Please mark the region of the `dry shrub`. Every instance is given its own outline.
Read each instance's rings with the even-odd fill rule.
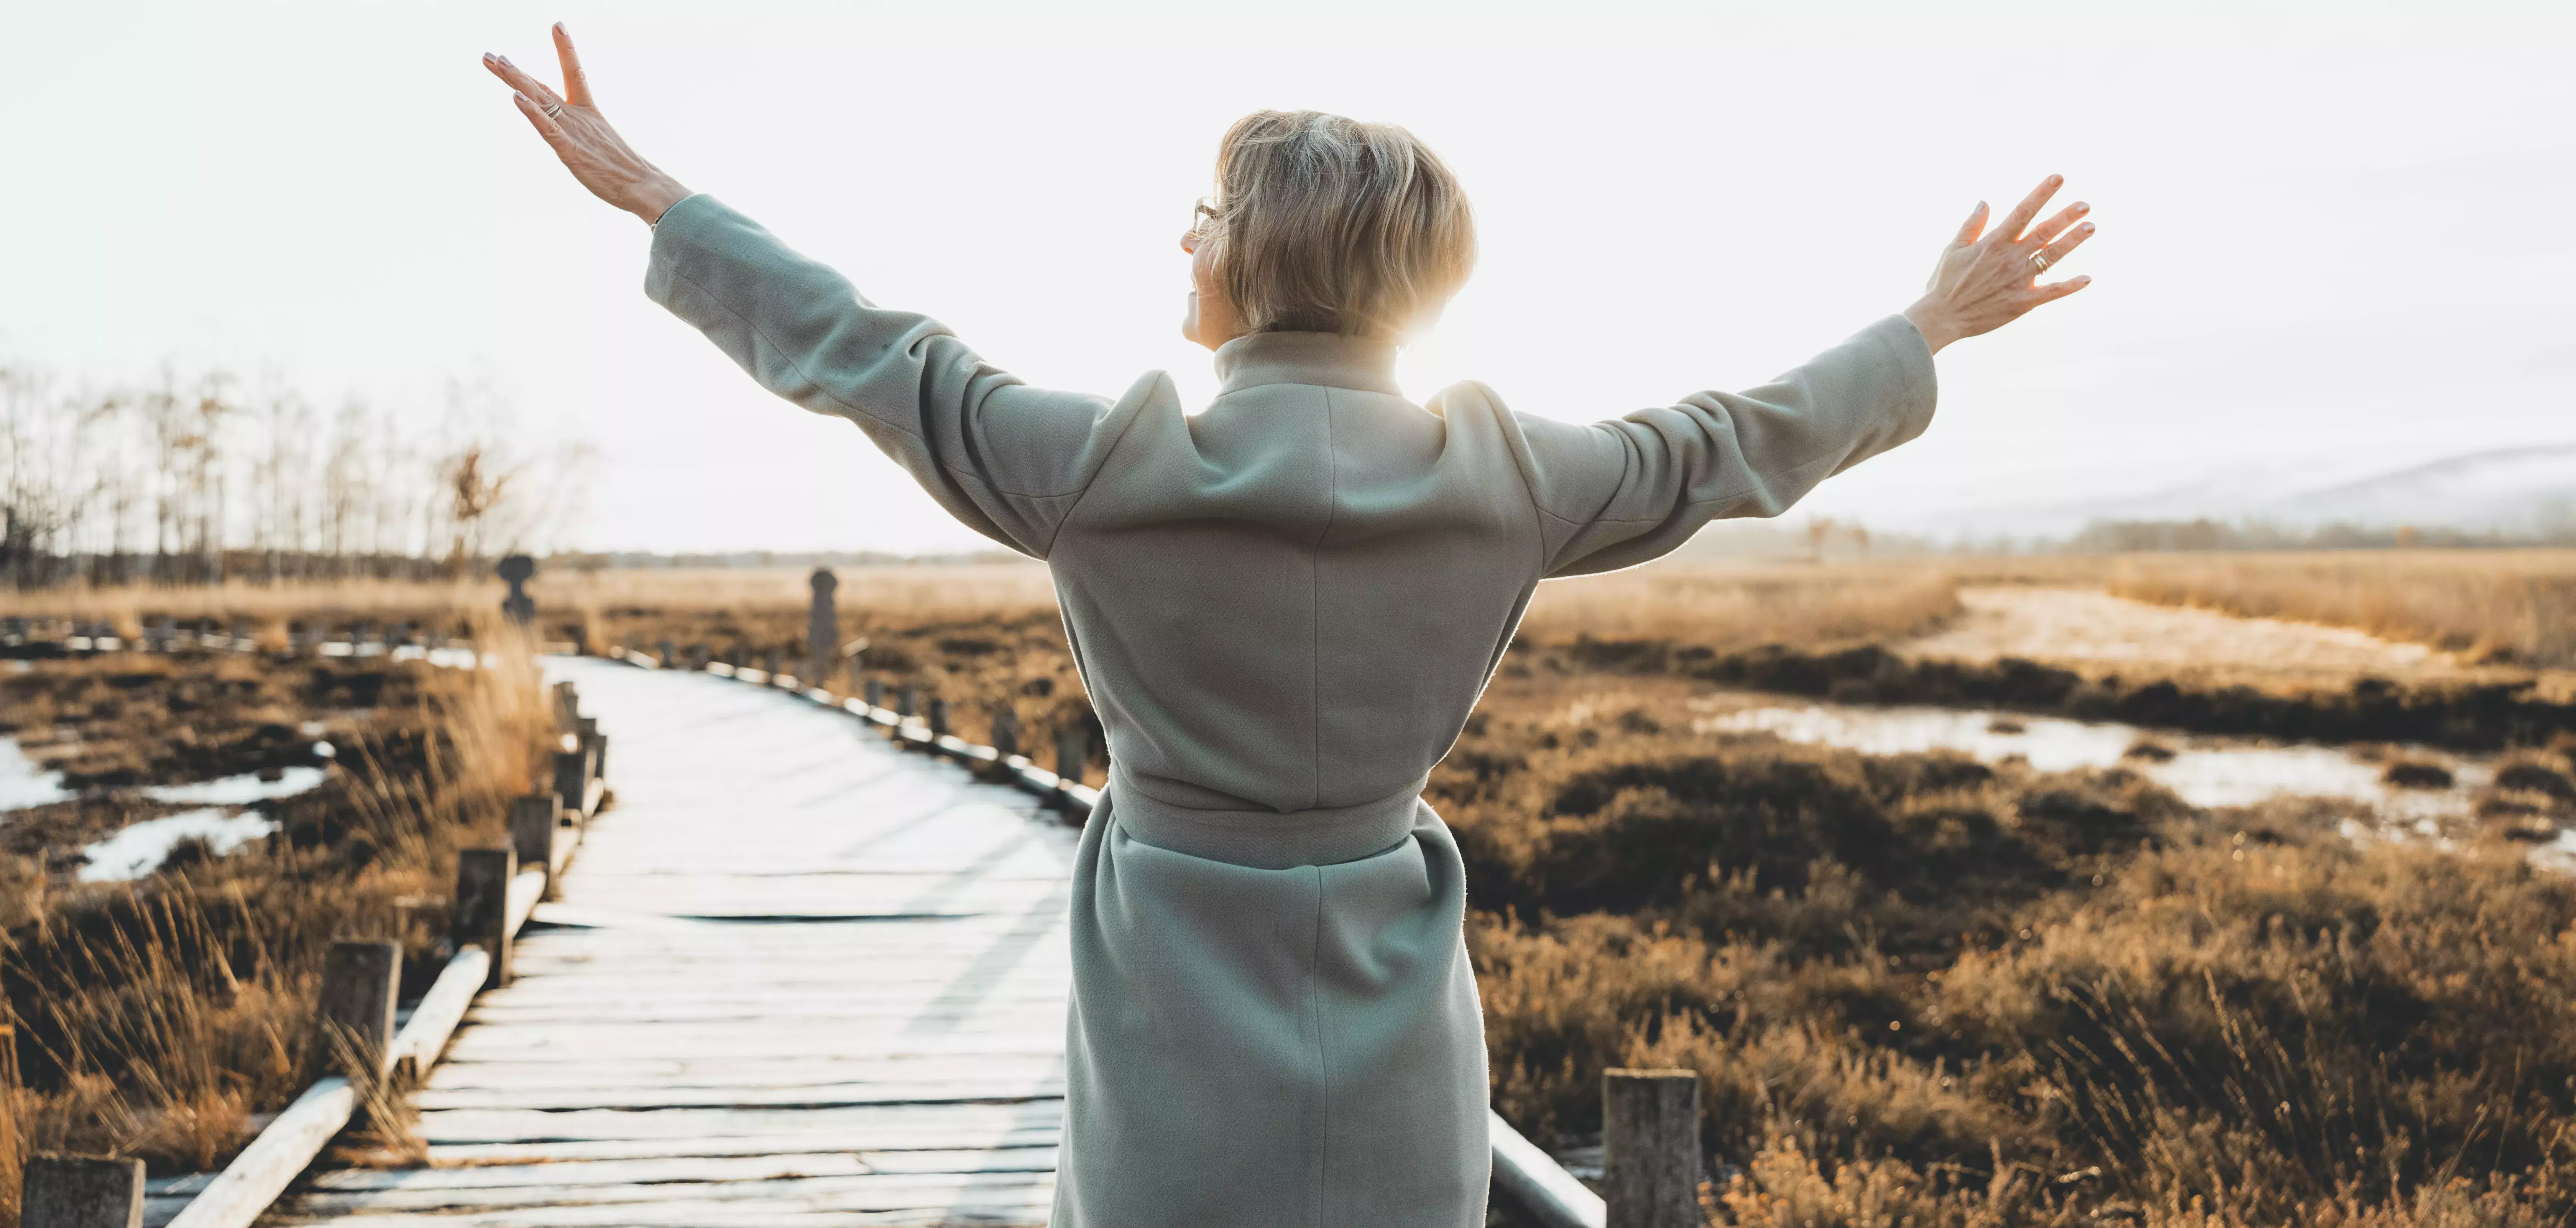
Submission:
[[[274,804],[279,832],[226,857],[174,857],[157,873],[132,883],[78,884],[49,875],[39,860],[10,856],[0,868],[13,913],[0,946],[26,1087],[16,1105],[26,1148],[141,1156],[159,1173],[216,1168],[246,1140],[252,1115],[283,1108],[327,1062],[316,1047],[313,1001],[329,944],[342,938],[393,939],[404,945],[404,980],[417,993],[441,965],[457,851],[505,840],[507,799],[528,789],[550,728],[525,638],[487,628],[493,666],[470,671],[387,664],[414,676],[341,747],[339,766],[320,790]],[[239,660],[176,658],[176,669],[237,669]],[[0,1174],[0,1197],[15,1201],[15,1155]]]
[[[1705,1141],[1721,1166],[1707,1204],[1720,1221],[1747,1224],[2537,1225],[2576,1214],[2566,1177],[2576,1108],[2576,887],[2499,848],[2348,843],[2334,804],[2287,802],[2219,815],[2197,813],[2125,771],[2049,775],[1928,756],[1873,757],[1758,740],[1685,739],[1599,718],[1617,705],[1592,702],[1591,745],[1528,696],[1504,693],[1436,779],[1433,796],[1469,856],[1472,948],[1485,998],[1497,1107],[1531,1132],[1566,1139],[1598,1130],[1600,1072],[1612,1066],[1682,1066],[1702,1072]]]

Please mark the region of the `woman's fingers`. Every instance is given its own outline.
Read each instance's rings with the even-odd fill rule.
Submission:
[[[514,92],[513,99],[518,108],[529,120],[543,139],[560,154],[566,153],[566,135],[559,124],[545,114],[543,107],[523,92]]]
[[[2089,213],[2089,204],[2080,201],[2072,204],[2029,230],[2023,237],[2024,241],[2033,246],[2044,245],[2053,240]]]
[[[504,56],[496,56],[486,52],[485,65],[520,94],[532,100],[540,106],[562,101],[553,89],[518,68]]]
[[[2069,228],[2053,242],[2043,247],[2039,253],[2051,265],[2058,263],[2095,233],[2095,224],[2089,221]]]
[[[1963,247],[1975,242],[1982,233],[1989,208],[1988,203],[1980,200],[1960,228],[1952,244],[1953,247]]]
[[[2086,287],[2091,280],[2089,276],[2079,276],[2068,280],[2036,286],[2033,298],[2029,301],[2032,307],[2070,295]]]
[[[2008,243],[2020,241],[2024,231],[2063,182],[2062,176],[2052,174],[2043,180],[2034,191],[2015,207],[1995,230],[1997,241]]]
[[[564,25],[559,22],[552,27],[552,37],[557,51],[564,82],[564,98],[569,105],[594,106],[585,75],[572,41]]]

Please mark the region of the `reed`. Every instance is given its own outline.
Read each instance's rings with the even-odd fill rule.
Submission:
[[[1703,1135],[1719,1168],[1705,1200],[1712,1223],[1747,1225],[2368,1225],[2375,1228],[2562,1223],[2576,1213],[2576,1030],[2563,1005],[2576,991],[2576,883],[2532,869],[2515,845],[2466,837],[2455,850],[2344,839],[2339,805],[2296,801],[2220,813],[2198,812],[2128,771],[2050,774],[1944,756],[1867,756],[1752,737],[1691,736],[1682,695],[1652,682],[1577,676],[1497,684],[1468,736],[1435,775],[1430,799],[1455,830],[1469,873],[1470,941],[1483,993],[1497,1107],[1528,1132],[1576,1143],[1598,1129],[1600,1073],[1611,1066],[1688,1067],[1703,1074]]]
[[[279,804],[279,833],[226,857],[177,850],[160,871],[134,883],[80,884],[60,880],[35,857],[0,857],[10,920],[0,935],[0,968],[18,1024],[25,1085],[12,1100],[23,1148],[141,1156],[159,1172],[209,1170],[248,1140],[255,1114],[275,1110],[298,1094],[329,1055],[316,1052],[311,1013],[322,962],[333,940],[354,937],[402,941],[408,981],[421,986],[437,969],[457,850],[505,840],[507,799],[529,788],[551,732],[527,638],[486,624],[482,641],[495,659],[489,669],[436,671],[423,664],[387,665],[410,676],[346,742],[324,788]],[[19,1154],[0,1157],[0,1223],[13,1220]],[[175,660],[179,670],[239,668],[238,657]]]

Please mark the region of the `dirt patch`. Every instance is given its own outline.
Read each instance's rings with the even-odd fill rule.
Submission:
[[[1985,662],[2005,657],[2113,668],[2245,672],[2285,678],[2349,678],[2362,674],[2409,679],[2484,677],[2492,673],[2428,646],[2384,640],[2353,629],[2147,604],[2091,590],[2010,586],[1961,589],[1962,615],[1943,631],[1896,645],[1907,656]]]

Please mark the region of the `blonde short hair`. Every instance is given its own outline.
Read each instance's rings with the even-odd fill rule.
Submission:
[[[1221,143],[1217,161],[1217,194],[1201,241],[1211,243],[1214,272],[1250,331],[1317,331],[1398,340],[1430,323],[1467,279],[1476,258],[1473,218],[1466,197],[1446,165],[1411,133],[1394,125],[1366,123],[1315,111],[1261,111],[1235,122]]]

